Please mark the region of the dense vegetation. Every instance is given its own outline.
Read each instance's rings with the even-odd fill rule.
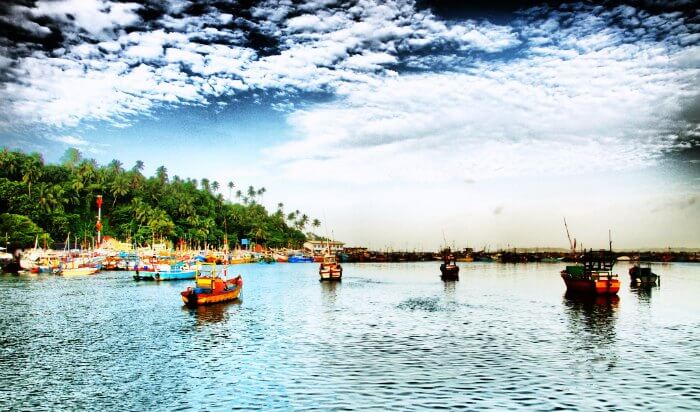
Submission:
[[[256,189],[251,185],[244,191],[237,189],[233,181],[222,187],[218,181],[183,179],[177,176],[170,178],[164,165],[157,168],[155,176],[147,177],[142,174],[144,163],[139,161],[127,171],[119,160],[114,160],[105,166],[98,165],[95,160],[83,158],[77,149],[71,148],[66,151],[59,164],[46,164],[38,153],[27,154],[3,149],[0,153],[0,237],[8,235],[11,248],[31,246],[37,234],[48,241],[65,239],[69,233],[85,244],[93,243],[96,232],[96,196],[103,195],[102,231],[106,235],[141,245],[165,239],[173,244],[183,241],[194,247],[222,246],[226,238],[231,247],[243,238],[272,247],[299,247],[305,240],[304,230],[309,226],[318,227],[321,222],[297,211],[285,214],[281,202],[271,214],[258,201],[265,193],[265,188]],[[219,190],[228,190],[226,198]],[[231,196],[235,196],[236,202],[231,201]]]

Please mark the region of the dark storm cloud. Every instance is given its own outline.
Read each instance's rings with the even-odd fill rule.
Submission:
[[[697,76],[699,34],[697,16],[690,15],[686,4],[676,4],[676,11],[653,4],[605,2],[601,7],[590,3],[557,3],[471,2],[469,7],[448,7],[447,2],[375,1],[149,1],[136,3],[101,0],[60,0],[4,4],[1,9],[0,97],[6,110],[0,117],[0,127],[7,129],[34,123],[56,127],[76,126],[85,121],[106,121],[122,127],[163,107],[216,105],[252,100],[241,96],[268,93],[271,107],[289,114],[290,122],[313,147],[332,140],[332,148],[380,150],[395,146],[418,147],[459,140],[467,147],[494,140],[513,145],[568,141],[586,146],[591,158],[604,146],[618,159],[652,158],[660,153],[693,147],[697,92],[691,87]],[[298,101],[308,95],[334,96],[331,101],[309,108]],[[483,169],[499,173],[505,167],[497,159]],[[581,120],[581,112],[597,121]]]

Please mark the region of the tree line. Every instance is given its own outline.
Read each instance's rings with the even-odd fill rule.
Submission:
[[[165,166],[158,167],[154,176],[143,176],[144,162],[139,160],[128,170],[117,158],[106,165],[99,165],[94,159],[86,158],[75,148],[68,149],[58,164],[46,163],[39,153],[25,153],[4,148],[0,153],[0,240],[4,243],[6,238],[10,249],[31,247],[38,235],[42,244],[66,239],[68,233],[85,247],[93,243],[96,235],[96,199],[99,194],[103,196],[102,234],[140,245],[150,244],[153,239],[170,241],[174,244],[185,242],[193,247],[202,247],[207,244],[213,247],[223,246],[225,239],[231,247],[244,238],[271,247],[299,247],[306,239],[305,231],[310,227],[319,228],[320,222],[297,210],[285,213],[283,203],[278,203],[275,211],[268,211],[261,203],[266,191],[265,187],[241,189],[232,181],[227,182],[224,189],[217,180],[170,177]],[[228,188],[227,196],[220,192]]]

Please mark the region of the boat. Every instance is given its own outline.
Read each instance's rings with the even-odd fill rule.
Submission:
[[[448,247],[442,251],[442,256],[443,262],[440,266],[441,276],[442,281],[448,281],[459,280],[459,268],[456,263],[455,257],[452,254],[450,249]]]
[[[219,276],[215,264],[203,264],[199,263],[197,267],[195,275],[195,288],[189,287],[181,293],[181,297],[186,306],[193,307],[231,301],[239,298],[243,283],[241,276],[239,275],[232,279],[227,280]],[[224,277],[226,270],[224,268]]]
[[[336,256],[330,253],[325,254],[319,268],[320,281],[341,281],[342,277],[342,266],[338,262]]]
[[[642,264],[637,264],[633,266],[629,269],[629,273],[632,283],[638,284],[649,285],[655,285],[660,279],[659,275],[652,272],[651,268],[651,264],[647,263],[642,266]]]
[[[306,256],[299,254],[291,256],[288,259],[288,263],[312,263],[314,262],[314,258],[309,256]]]
[[[93,267],[80,267],[76,268],[61,268],[57,269],[55,273],[58,275],[67,276],[72,276],[91,275],[97,273],[99,270],[99,268]]]
[[[602,250],[596,252],[592,250],[584,251],[580,264],[566,266],[560,273],[560,274],[566,285],[567,293],[580,293],[602,295],[614,295],[618,293],[620,286],[620,282],[617,275],[613,273],[612,269],[615,261],[612,251]]]
[[[157,281],[172,280],[181,280],[194,279],[196,275],[195,270],[191,268],[183,262],[178,262],[172,265],[168,264],[160,264],[154,267],[154,271],[142,271],[136,270],[134,277],[134,279],[138,281],[143,280],[153,280]]]

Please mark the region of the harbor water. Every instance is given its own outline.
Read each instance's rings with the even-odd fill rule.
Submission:
[[[245,281],[241,301],[196,309],[184,308],[179,293],[193,281],[135,282],[129,272],[103,272],[93,276],[67,278],[43,275],[0,276],[0,410],[263,410],[346,409],[406,410],[463,408],[470,410],[700,410],[700,265],[674,263],[652,266],[661,277],[660,287],[632,288],[625,263],[615,267],[623,282],[618,298],[579,299],[565,296],[560,264],[529,264],[461,263],[459,282],[443,283],[439,277],[438,262],[417,263],[345,264],[343,283],[319,283],[318,264],[251,264],[230,266],[229,275],[242,274]]]

